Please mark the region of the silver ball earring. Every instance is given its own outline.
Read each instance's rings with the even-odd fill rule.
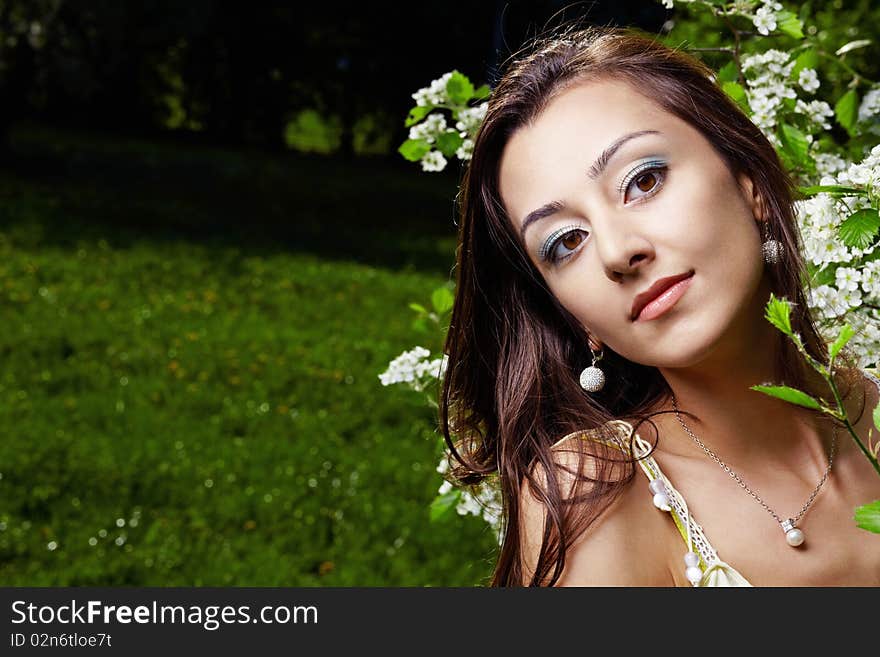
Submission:
[[[603,356],[603,351],[599,351],[598,355],[593,351],[591,346],[592,358],[592,364],[584,369],[580,375],[580,384],[583,389],[589,392],[598,392],[604,387],[605,381],[605,377],[604,372],[595,365]]]
[[[762,245],[762,251],[764,262],[769,265],[774,265],[778,263],[781,258],[782,250],[782,244],[777,240],[771,238],[769,228],[769,220],[762,221],[764,228],[764,241]]]

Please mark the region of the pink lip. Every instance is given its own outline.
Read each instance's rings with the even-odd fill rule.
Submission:
[[[694,275],[692,275],[673,285],[643,307],[635,321],[646,321],[654,319],[660,316],[673,307],[684,294],[690,283]]]

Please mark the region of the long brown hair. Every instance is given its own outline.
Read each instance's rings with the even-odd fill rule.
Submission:
[[[457,462],[449,473],[461,486],[475,485],[497,472],[502,496],[502,543],[490,586],[554,585],[563,572],[567,547],[582,534],[634,476],[634,460],[621,459],[621,450],[592,448],[593,466],[588,477],[579,458],[575,479],[590,484],[582,495],[563,497],[559,491],[558,464],[550,447],[561,437],[575,431],[591,429],[613,441],[605,422],[625,418],[637,419],[633,431],[654,414],[647,412],[669,397],[670,389],[657,368],[629,361],[605,347],[603,367],[611,383],[598,393],[588,394],[579,385],[578,374],[592,359],[582,326],[556,299],[526,253],[505,212],[499,192],[499,164],[506,142],[518,129],[532,122],[555,96],[572,85],[600,78],[625,80],[666,110],[699,130],[723,158],[732,174],[748,173],[765,206],[771,236],[783,244],[782,260],[767,270],[774,294],[793,302],[792,325],[813,358],[827,365],[826,347],[810,314],[805,291],[809,284],[793,207],[794,187],[772,144],[716,83],[712,69],[690,55],[668,47],[633,29],[568,26],[538,37],[513,58],[493,91],[459,190],[460,219],[456,263],[457,289],[444,349],[449,359],[439,398],[440,425],[451,455]],[[546,509],[545,531],[532,577],[524,566],[519,515],[524,480]],[[810,390],[803,359],[780,331],[775,382]],[[535,474],[535,466],[540,466],[544,479]]]

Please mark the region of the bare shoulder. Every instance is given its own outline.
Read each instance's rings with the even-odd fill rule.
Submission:
[[[631,480],[622,484],[619,494],[589,527],[567,549],[565,566],[556,586],[671,586],[675,584],[670,566],[670,555],[672,550],[680,557],[680,545],[673,546],[673,541],[681,539],[667,514],[659,511],[653,506],[646,479],[640,471]],[[529,579],[534,571],[544,531],[546,505],[534,495],[525,478],[521,490],[520,509],[521,533],[523,544],[524,571]],[[574,476],[566,471],[578,472],[580,442],[577,438],[554,445],[552,452],[558,487],[563,498],[570,494]],[[592,478],[599,473],[598,460],[588,448],[584,453],[580,472]],[[544,466],[536,465],[534,478],[544,487],[548,484]],[[578,492],[588,492],[593,484],[588,482]],[[616,465],[612,475],[625,472]]]

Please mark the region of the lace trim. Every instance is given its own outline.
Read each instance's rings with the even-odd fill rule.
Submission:
[[[640,460],[638,462],[650,481],[657,479],[663,481],[669,495],[671,509],[674,514],[674,519],[687,543],[688,550],[697,553],[701,559],[701,569],[705,571],[721,561],[716,551],[706,537],[701,526],[689,511],[687,504],[684,498],[665,475],[656,461],[652,456],[645,456],[651,451],[651,445],[637,433],[633,439],[634,456]],[[629,432],[633,427],[624,421],[613,421],[622,425]],[[625,449],[626,445],[621,442],[620,447]]]

